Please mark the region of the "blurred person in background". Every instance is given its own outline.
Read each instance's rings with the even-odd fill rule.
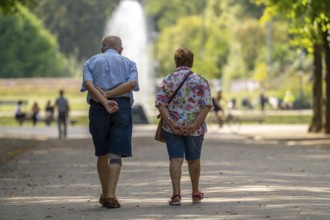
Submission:
[[[293,104],[295,100],[295,98],[293,94],[292,94],[290,90],[287,90],[285,93],[284,98],[283,96],[282,107],[284,109],[289,110],[293,109]]]
[[[224,109],[223,109],[221,101],[222,101],[222,90],[219,90],[216,94],[216,96],[212,98],[213,108],[213,110],[216,116],[219,126],[222,127],[224,122]]]
[[[20,126],[22,125],[24,120],[25,120],[26,116],[26,113],[22,111],[22,107],[23,101],[21,100],[19,100],[16,105],[15,108],[14,115],[15,113],[15,119],[19,122]]]
[[[64,96],[64,92],[65,91],[61,90],[59,92],[59,97],[56,99],[55,104],[56,107],[58,112],[57,120],[58,130],[59,135],[58,138],[61,139],[61,138],[65,139],[67,136],[67,121],[70,109],[68,100]]]
[[[48,127],[54,119],[54,106],[51,105],[51,101],[49,100],[48,99],[45,109],[45,122]]]
[[[37,126],[36,125],[40,118],[40,110],[39,106],[37,102],[34,102],[32,107],[32,111],[31,115],[33,126]]]

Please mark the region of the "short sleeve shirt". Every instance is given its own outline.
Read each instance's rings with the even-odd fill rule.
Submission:
[[[213,108],[212,100],[210,88],[207,80],[201,76],[193,72],[187,79],[181,88],[168,106],[168,110],[170,114],[172,120],[174,120],[180,125],[193,123],[199,114],[203,107],[207,107]],[[178,67],[175,71],[164,78],[160,85],[159,89],[157,90],[156,97],[155,106],[158,107],[161,105],[165,105],[168,103],[169,99],[178,87],[187,74],[189,74],[190,70],[188,67]],[[195,132],[189,135],[195,136],[199,136],[207,132],[207,128],[205,122],[203,123]],[[171,133],[172,133],[170,126],[165,123],[164,122],[163,129]]]
[[[137,84],[133,90],[134,91],[139,91],[138,78],[138,73],[137,68],[135,63],[129,59],[121,55],[116,51],[112,49],[108,49],[105,53],[98,54],[90,58],[84,65],[83,80],[82,86],[80,90],[82,92],[86,91],[85,82],[88,81],[92,81],[94,86],[106,91],[111,89],[123,83],[133,80],[137,82]],[[133,103],[133,96],[132,92],[124,94],[120,97],[130,97],[132,105]],[[89,102],[91,98],[90,94],[87,94],[87,102]]]
[[[65,113],[68,111],[69,104],[68,103],[67,99],[63,97],[58,97],[60,98],[56,99],[55,104],[57,106],[58,110],[58,112]]]

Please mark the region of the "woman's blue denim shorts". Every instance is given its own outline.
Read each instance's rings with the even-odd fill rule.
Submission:
[[[200,159],[202,146],[204,139],[204,135],[198,136],[186,136],[178,135],[168,132],[164,130],[164,135],[166,143],[169,159],[178,158],[184,158],[189,161],[192,160],[196,160]]]

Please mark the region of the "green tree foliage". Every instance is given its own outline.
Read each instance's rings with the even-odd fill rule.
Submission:
[[[267,68],[266,74],[270,81],[269,83],[273,82],[278,83],[272,79],[277,78],[284,74],[294,74],[293,72],[297,67],[298,56],[296,47],[290,44],[292,37],[288,32],[288,25],[285,21],[279,20],[272,20],[272,26],[271,37],[272,41],[271,48],[268,48],[269,45],[266,45],[266,38],[268,37],[266,31],[266,25],[259,22],[257,26],[252,27],[251,31],[249,33],[254,36],[245,37],[245,40],[242,39],[242,42],[245,42],[244,58],[249,68],[249,71],[259,71],[254,68],[261,64],[268,65],[268,54],[270,49],[271,51],[272,60],[271,65],[271,70]],[[256,57],[254,59],[250,57]]]
[[[274,79],[278,78],[283,74],[292,72],[291,66],[295,65],[295,61],[297,58],[296,49],[289,44],[291,38],[288,32],[288,27],[287,22],[280,19],[273,20],[272,25],[272,29],[270,38],[272,39],[271,48],[267,44],[266,40],[268,37],[267,28],[266,24],[261,22],[257,19],[249,16],[244,19],[240,19],[239,16],[241,14],[242,8],[238,7],[233,18],[230,27],[232,34],[230,45],[230,51],[227,64],[225,67],[225,81],[229,81],[231,79],[257,79],[263,86],[274,87],[278,88],[278,82],[274,81]],[[268,56],[271,49],[272,63],[271,62],[272,67],[271,72],[268,66]],[[258,77],[253,76],[257,71]],[[262,73],[260,71],[262,70],[267,72]],[[268,68],[259,68],[266,66]]]
[[[264,7],[265,9],[264,5],[256,4],[255,3],[253,0],[243,0],[245,1],[239,0],[231,0],[232,4],[236,5],[240,5],[240,11],[239,15],[243,16],[245,18],[253,18],[258,19],[263,15]]]
[[[259,3],[263,3],[267,6],[265,15],[265,19],[272,15],[284,15],[292,21],[291,33],[295,36],[294,44],[299,44],[307,49],[308,51],[313,52],[314,62],[314,69],[313,102],[313,115],[309,129],[312,132],[319,132],[322,130],[323,118],[322,77],[322,55],[323,57],[322,48],[323,47],[325,57],[326,75],[325,81],[326,87],[326,99],[325,124],[324,129],[326,133],[330,133],[330,63],[330,20],[329,1],[317,0],[284,0],[280,1],[274,0],[258,0]]]
[[[18,9],[19,5],[23,5],[31,7],[35,6],[35,4],[36,4],[34,0],[4,0],[0,1],[0,13],[7,14],[14,14],[18,12]]]
[[[160,62],[159,75],[165,75],[172,71],[174,67],[173,55],[176,49],[180,47],[186,47],[192,50],[195,53],[194,70],[199,73],[210,78],[218,78],[221,74],[221,67],[226,63],[226,59],[229,48],[228,40],[230,32],[228,31],[227,24],[224,19],[219,18],[219,16],[228,18],[228,14],[218,12],[223,10],[219,4],[219,1],[208,1],[205,9],[202,14],[193,16],[186,16],[179,18],[176,24],[162,29],[159,36],[156,47],[157,54],[157,58]]]
[[[276,0],[256,0],[258,4],[264,3],[267,7],[264,14],[262,19],[267,21],[270,17],[276,15],[285,16],[291,20],[290,33],[296,37],[292,42],[295,46],[296,45],[302,46],[306,48],[311,52],[313,51],[313,42],[320,41],[320,34],[330,29],[329,18],[330,20],[329,1],[319,0],[284,0],[280,1]]]
[[[195,59],[194,70],[208,76],[210,78],[224,78],[228,81],[233,78],[245,78],[251,75],[257,60],[266,43],[263,37],[265,38],[265,28],[260,25],[257,20],[262,14],[263,7],[252,3],[249,1],[229,0],[189,1],[187,7],[177,7],[178,2],[174,0],[164,2],[160,1],[147,1],[146,2],[147,11],[155,20],[157,27],[160,32],[156,46],[156,56],[160,64],[159,66],[158,75],[163,75],[169,72],[174,66],[172,57],[175,50],[179,47],[187,47],[191,49],[195,52]],[[243,16],[247,19],[242,21]],[[181,1],[180,5],[186,3]]]
[[[249,71],[253,70],[255,65],[255,61],[259,54],[261,49],[262,48],[266,46],[266,30],[264,26],[259,23],[256,19],[247,19],[243,21],[242,21],[235,32],[235,36],[236,36],[238,42],[242,45],[241,48],[242,57],[245,62],[246,66]]]
[[[47,29],[57,36],[61,51],[68,55],[75,55],[79,60],[83,60],[100,51],[101,38],[103,37],[105,24],[111,15],[112,10],[118,5],[119,0],[113,0],[109,1],[101,0],[92,0],[94,1],[86,0],[71,1],[65,0],[44,0],[39,2],[38,6],[34,10],[38,17],[42,19]]]
[[[145,0],[144,5],[147,13],[155,23],[155,27],[156,31],[160,31],[165,28],[176,24],[181,17],[193,15],[198,15],[202,14],[205,7],[207,1],[195,0],[184,1],[180,0],[171,0],[161,1],[149,0]]]
[[[26,77],[49,76],[63,76],[68,74],[65,67],[65,58],[58,51],[58,45],[55,38],[45,29],[40,21],[23,6],[17,6],[17,11],[15,15],[8,15],[0,14],[0,31],[1,35],[0,42],[0,76],[4,78]]]
[[[147,13],[155,23],[156,31],[161,31],[162,29],[176,24],[181,17],[195,15],[200,15],[204,13],[204,9],[209,5],[220,4],[221,1],[215,1],[211,0],[211,2],[203,0],[190,0],[188,1],[176,0],[158,1],[152,0],[144,0],[144,5]],[[258,18],[262,15],[263,10],[263,6],[254,4],[252,1],[246,0],[230,0],[231,5],[240,5],[241,9],[240,14],[251,17]]]

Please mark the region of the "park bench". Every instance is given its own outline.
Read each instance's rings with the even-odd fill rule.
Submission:
[[[15,105],[17,104],[19,100],[0,100],[0,107],[8,105]],[[28,103],[28,101],[26,100],[20,100],[22,101],[22,105],[27,105]]]
[[[265,120],[265,116],[263,115],[242,115],[238,116],[234,116],[237,118],[242,122],[259,122],[257,123],[262,124]]]
[[[16,119],[20,125],[21,126],[22,126],[24,122],[32,122],[32,117],[28,115],[26,117],[22,118],[16,118]],[[38,123],[43,122],[47,124],[48,121],[50,125],[52,123],[55,122],[56,122],[56,117],[55,119],[47,120],[47,119],[43,117],[44,118],[38,118],[40,119],[36,122]],[[70,119],[69,122],[69,124],[73,126],[77,124],[78,122],[78,120],[74,119]]]
[[[19,100],[0,100],[0,105],[16,105]],[[22,100],[22,104],[25,105],[29,102],[26,100]]]
[[[229,124],[229,123],[233,124],[233,123],[241,125],[242,124],[257,123],[261,124],[265,122],[265,114],[261,112],[257,111],[241,110],[233,110],[235,111],[228,112],[228,114],[223,118],[224,122],[225,123]],[[218,123],[214,113],[210,113],[212,114],[209,114],[207,120],[211,123]]]
[[[251,122],[256,122],[260,124],[262,124],[265,120],[265,113],[257,110],[233,110],[232,112],[231,110],[231,115],[242,123],[246,122],[247,123]]]

